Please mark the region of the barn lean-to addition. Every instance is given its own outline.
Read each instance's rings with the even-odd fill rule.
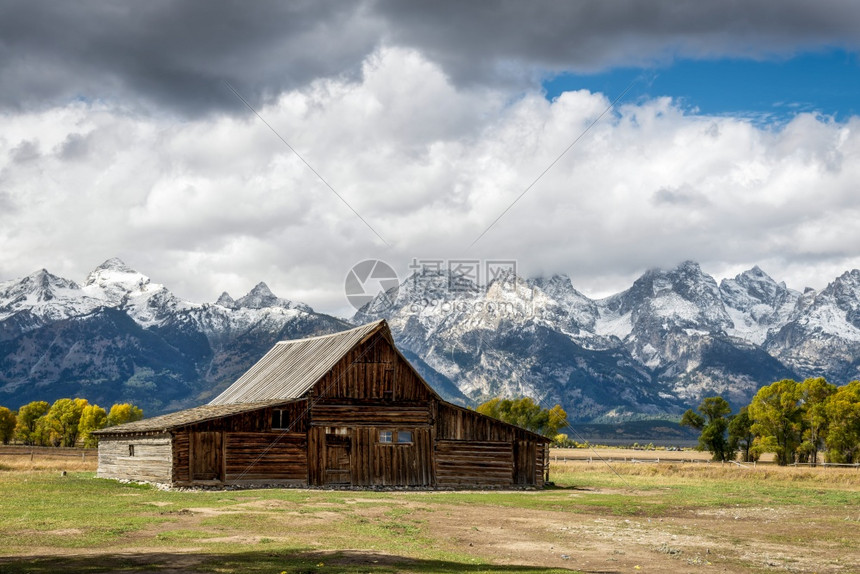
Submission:
[[[207,405],[99,431],[99,477],[148,481],[180,486],[199,485],[389,486],[479,488],[543,485],[548,471],[548,438],[442,400],[397,350],[386,322],[379,321],[336,334],[278,343],[246,373]]]

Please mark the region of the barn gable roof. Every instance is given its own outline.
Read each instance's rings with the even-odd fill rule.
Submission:
[[[395,346],[388,325],[384,319],[352,329],[328,335],[279,342],[242,376],[207,405],[103,429],[94,433],[101,435],[162,432],[198,423],[248,412],[272,406],[287,404],[302,399],[311,388],[354,348],[377,334],[381,334],[391,345],[394,350],[436,399],[442,403],[459,410],[469,410],[443,401]],[[547,438],[527,430],[492,418],[495,424],[515,427],[543,442],[550,442]],[[490,418],[475,411],[468,411],[482,418]]]
[[[293,401],[277,400],[248,403],[219,405],[205,405],[172,413],[106,428],[92,433],[98,435],[133,433],[142,433],[161,432],[180,427],[253,411],[276,405],[282,405]]]
[[[209,405],[222,405],[263,401],[296,399],[303,396],[354,347],[380,331],[391,341],[390,332],[384,319],[346,331],[317,337],[279,342],[250,369],[229,387],[209,403]]]

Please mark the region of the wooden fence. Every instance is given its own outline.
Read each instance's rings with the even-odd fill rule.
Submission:
[[[58,457],[67,458],[75,458],[85,462],[88,460],[97,460],[98,456],[98,449],[93,448],[61,447],[25,446],[23,445],[0,445],[0,460],[5,456],[9,456],[24,457],[29,456],[31,461],[41,458],[54,458]]]

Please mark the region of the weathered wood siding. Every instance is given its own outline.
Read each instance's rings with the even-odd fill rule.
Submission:
[[[403,359],[384,335],[378,332],[368,340],[349,351],[311,390],[311,397],[330,397],[360,399],[382,399],[390,401],[426,401],[434,398],[434,394]]]
[[[408,427],[429,426],[431,422],[431,410],[427,403],[408,402],[400,401],[395,404],[378,401],[339,401],[332,403],[332,399],[319,400],[312,408],[311,419],[313,426],[347,426],[351,427],[362,426],[403,426]]]
[[[190,483],[191,479],[190,468],[190,439],[188,431],[178,431],[173,434],[173,481],[180,484],[185,484]]]
[[[98,476],[102,478],[123,479],[168,483],[172,482],[172,444],[170,435],[152,435],[121,437],[101,437],[99,447],[99,455]],[[130,455],[130,447],[133,447],[133,455]]]
[[[307,421],[307,400],[299,400],[282,405],[265,408],[184,426],[182,431],[199,432],[224,431],[229,432],[266,432],[272,430],[272,411],[277,410],[286,411],[287,428],[279,429],[291,432],[305,432],[308,426]]]
[[[519,439],[513,442],[514,462],[514,483],[517,485],[530,485],[535,483],[536,467],[536,454],[537,446],[534,441],[524,440]]]
[[[246,481],[306,484],[308,475],[307,439],[308,419],[306,399],[186,426],[174,432],[174,447],[172,457],[174,481],[178,484],[210,483],[215,482],[232,483]],[[285,428],[272,428],[272,415],[275,410],[284,412]],[[216,442],[221,451],[217,453]]]
[[[484,441],[441,440],[436,442],[435,463],[437,485],[448,487],[472,487],[488,486],[499,487],[513,485],[513,451],[511,442],[496,441],[492,442]]]
[[[440,486],[445,485],[447,481],[456,481],[456,468],[461,467],[463,478],[473,476],[475,467],[466,464],[466,452],[475,457],[482,457],[480,450],[463,447],[462,451],[450,460],[443,459],[453,446],[442,443],[446,441],[463,441],[467,444],[507,444],[511,459],[507,484],[522,485],[542,485],[544,469],[544,442],[532,433],[464,408],[444,403],[439,403],[436,430],[438,443],[436,452],[437,460],[436,467]],[[494,476],[488,483],[497,486],[501,484],[501,458],[497,458],[492,465]],[[491,448],[487,452],[487,457],[498,457],[498,453]]]
[[[307,484],[307,436],[303,433],[272,433],[226,433],[226,482],[273,480],[273,481],[288,481],[300,484]]]
[[[372,427],[355,430],[354,437],[353,480],[355,485],[372,486],[430,486],[434,484],[433,447],[429,428],[384,428]],[[396,444],[380,443],[378,439],[380,431],[412,430],[413,442],[409,444]]]
[[[535,474],[534,483],[536,486],[543,487],[545,483],[546,472],[548,471],[549,458],[548,457],[548,445],[544,444],[538,444],[536,447],[536,453]]]
[[[308,481],[312,485],[350,484],[358,486],[430,486],[434,485],[433,443],[431,429],[425,418],[423,426],[403,424],[376,426],[359,423],[351,427],[343,425],[317,426],[315,419],[308,436]],[[380,431],[411,431],[412,443],[379,443]],[[326,428],[337,427],[347,429],[347,435],[326,434]]]
[[[492,418],[464,408],[442,403],[438,407],[437,434],[437,440],[454,440],[487,441],[493,442],[514,440],[516,427],[511,426]]]

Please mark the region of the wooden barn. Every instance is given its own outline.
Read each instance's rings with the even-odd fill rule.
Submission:
[[[386,321],[379,321],[340,333],[279,343],[237,381],[205,406],[99,430],[99,477],[148,481],[180,486],[195,485],[397,486],[435,488],[477,488],[543,485],[548,471],[548,438],[441,400],[396,348]]]

